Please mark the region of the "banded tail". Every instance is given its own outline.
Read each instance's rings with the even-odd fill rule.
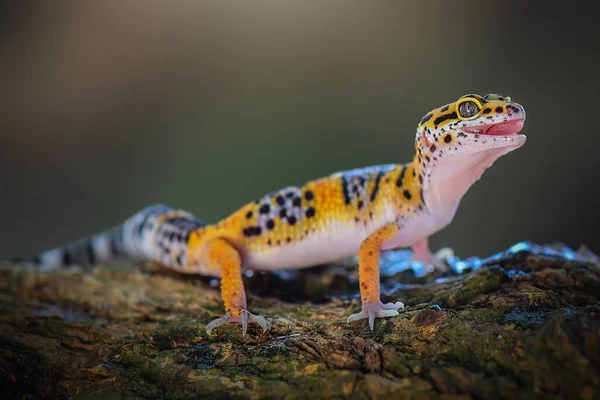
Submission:
[[[121,225],[110,230],[88,238],[76,241],[65,246],[44,252],[36,256],[26,259],[13,259],[14,263],[32,264],[38,269],[55,269],[71,266],[85,267],[117,260],[141,260],[154,261],[175,269],[181,269],[187,261],[187,245],[190,233],[204,227],[205,223],[191,214],[182,210],[178,210],[162,205],[155,205],[146,208],[129,218]]]

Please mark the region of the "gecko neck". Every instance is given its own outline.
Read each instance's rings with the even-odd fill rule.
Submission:
[[[435,158],[430,154],[419,156],[418,148],[413,164],[423,173],[424,180],[422,184],[424,203],[431,214],[444,213],[455,210],[462,198],[469,189],[496,160],[508,151],[507,149],[496,149],[479,152],[467,155]]]

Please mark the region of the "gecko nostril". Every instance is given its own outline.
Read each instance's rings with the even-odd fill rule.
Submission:
[[[508,105],[506,108],[509,115],[514,114],[512,113],[517,114],[521,113],[524,111],[522,107],[520,106],[517,107],[512,105]]]

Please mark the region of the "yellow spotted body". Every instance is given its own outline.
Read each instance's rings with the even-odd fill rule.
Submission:
[[[180,272],[221,277],[221,287],[226,309],[226,315],[207,324],[207,332],[225,323],[241,322],[244,334],[249,322],[256,322],[265,330],[270,326],[266,318],[248,313],[241,274],[244,269],[262,270],[296,268],[320,264],[358,255],[362,311],[349,317],[349,321],[368,319],[372,330],[375,317],[396,316],[403,303],[384,304],[379,301],[379,256],[383,249],[412,246],[416,260],[442,269],[446,265],[428,250],[428,237],[448,225],[452,220],[461,199],[468,189],[497,158],[523,145],[526,137],[517,134],[523,126],[525,114],[524,108],[507,97],[491,94],[484,96],[470,94],[426,114],[418,125],[415,143],[415,155],[411,163],[382,165],[340,172],[308,183],[300,187],[290,187],[274,192],[246,205],[216,224],[208,225],[187,212],[160,205],[146,208],[113,230],[39,255],[32,260],[35,264],[51,267],[87,265],[122,257],[155,261]]]
[[[247,204],[229,217],[213,226],[209,226],[194,235],[194,242],[199,243],[218,237],[226,238],[244,256],[246,268],[261,269],[278,269],[284,267],[299,267],[338,260],[356,254],[361,241],[376,229],[397,219],[399,214],[406,216],[423,210],[423,200],[419,180],[423,178],[417,158],[413,163],[405,165],[382,165],[342,172],[309,182],[301,187],[289,187],[265,196],[254,202]],[[285,248],[293,248],[306,253],[306,258],[292,256],[286,261]],[[190,252],[191,263],[195,262],[194,252]],[[302,248],[302,243],[310,243],[310,247]],[[353,240],[359,243],[347,243]],[[319,239],[315,244],[314,237]]]

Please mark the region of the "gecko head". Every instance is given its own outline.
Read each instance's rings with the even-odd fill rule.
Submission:
[[[462,158],[482,154],[492,153],[498,157],[522,146],[526,140],[526,136],[519,133],[523,127],[526,116],[524,108],[519,104],[512,101],[510,97],[505,97],[495,94],[488,94],[484,96],[473,94],[467,94],[456,101],[434,110],[427,114],[420,122],[418,126],[416,140],[418,153],[432,153],[438,159]]]

